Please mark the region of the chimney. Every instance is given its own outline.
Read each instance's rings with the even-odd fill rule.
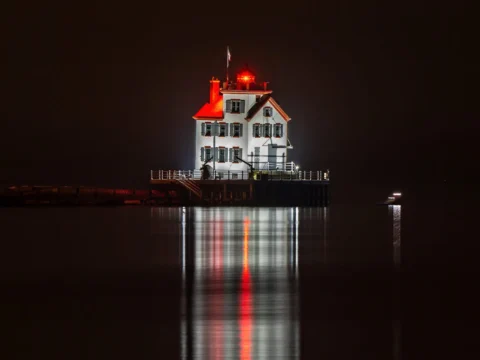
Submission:
[[[267,86],[268,82],[265,82],[263,83],[264,87],[264,91],[267,91]]]
[[[213,104],[217,102],[219,98],[220,94],[220,82],[219,80],[212,77],[212,80],[210,80],[210,104]]]

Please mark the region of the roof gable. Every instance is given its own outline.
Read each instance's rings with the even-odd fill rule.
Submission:
[[[271,96],[271,94],[266,94],[261,97],[259,101],[254,104],[249,110],[245,119],[249,121],[257,114],[260,109],[264,107],[267,103],[270,103],[277,111],[287,122],[291,120],[291,119],[280,106]]]

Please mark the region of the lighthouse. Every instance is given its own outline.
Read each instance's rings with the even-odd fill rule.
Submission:
[[[196,122],[195,131],[196,144],[195,149],[195,169],[200,169],[205,165],[211,166],[220,176],[227,172],[255,170],[276,170],[283,171],[287,170],[288,150],[292,149],[288,136],[288,125],[291,119],[275,100],[272,96],[272,90],[267,88],[267,83],[257,84],[255,75],[248,67],[237,72],[235,81],[224,82],[221,87],[220,80],[216,78],[210,79],[209,96],[209,101],[200,108],[193,118]]]
[[[209,100],[193,115],[195,132],[194,169],[166,170],[150,170],[150,182],[157,192],[163,192],[163,197],[159,195],[159,203],[178,204],[202,204],[292,206],[327,206],[329,202],[330,171],[300,169],[299,165],[289,159],[289,151],[293,148],[288,138],[290,117],[274,99],[267,82],[257,82],[255,73],[247,66],[236,73],[235,78],[231,79],[228,73],[230,54],[227,49],[227,80],[223,82],[213,76],[209,82]]]

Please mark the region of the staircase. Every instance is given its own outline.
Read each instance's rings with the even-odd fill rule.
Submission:
[[[185,175],[183,175],[177,179],[177,182],[190,191],[196,196],[199,198],[197,199],[202,199],[202,193],[201,189],[197,183],[196,183],[192,180],[185,177]]]

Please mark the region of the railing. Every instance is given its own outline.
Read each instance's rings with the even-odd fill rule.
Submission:
[[[270,181],[329,181],[330,179],[329,171],[290,171],[272,170],[255,170],[253,173],[253,180],[260,180],[265,177]],[[194,185],[198,186],[193,180],[202,180],[202,172],[199,170],[151,170],[151,180],[176,180],[185,184],[191,187]],[[211,175],[211,180],[249,180],[249,171],[229,170],[230,171],[217,170]],[[193,191],[197,189],[189,189]]]

